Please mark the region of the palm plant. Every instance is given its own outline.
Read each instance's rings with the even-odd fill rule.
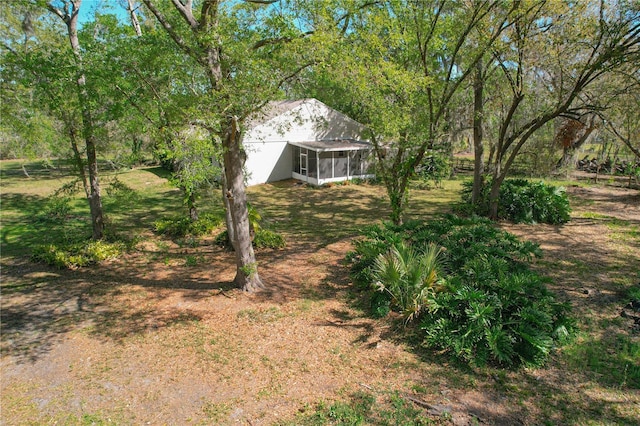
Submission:
[[[387,292],[390,296],[392,305],[400,310],[407,322],[415,320],[426,307],[430,296],[435,290],[438,280],[439,257],[441,249],[434,244],[429,244],[423,252],[418,251],[404,241],[392,247],[386,254],[381,254],[376,258],[372,272],[376,290],[380,292]]]

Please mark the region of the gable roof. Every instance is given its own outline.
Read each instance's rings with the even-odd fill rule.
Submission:
[[[314,98],[308,98],[306,99],[294,100],[274,101],[268,102],[262,110],[253,114],[247,119],[246,126],[249,129],[265,123],[278,116],[284,113],[292,110],[309,100]]]
[[[274,101],[266,104],[262,111],[255,113],[245,121],[245,129],[243,139],[245,143],[258,143],[282,141],[297,142],[331,140],[362,140],[366,127],[344,114],[313,98],[307,98],[298,100]]]

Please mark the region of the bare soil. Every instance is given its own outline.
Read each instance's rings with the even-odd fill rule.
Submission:
[[[71,271],[53,269],[18,259],[3,259],[2,332],[0,368],[2,372],[1,424],[232,424],[265,425],[296,422],[296,416],[310,412],[319,401],[346,400],[359,390],[375,394],[381,401],[393,391],[418,401],[433,421],[449,424],[542,424],[541,418],[553,424],[566,424],[568,415],[598,422],[598,412],[614,423],[640,421],[640,394],[637,389],[605,386],[565,364],[557,354],[545,369],[498,373],[492,370],[472,371],[449,364],[447,358],[412,347],[401,335],[402,324],[368,318],[360,307],[342,260],[351,247],[351,238],[328,243],[291,238],[286,249],[259,252],[260,274],[269,290],[249,295],[229,286],[234,274],[232,254],[203,240],[197,247],[159,247],[151,237],[136,252],[94,268]],[[593,321],[608,319],[611,327],[626,328],[628,324],[618,321],[621,300],[620,273],[640,282],[640,242],[633,236],[616,236],[615,220],[640,227],[640,194],[634,190],[593,186],[569,188],[575,207],[573,221],[563,226],[501,224],[506,230],[540,243],[546,257],[534,265],[553,278],[552,290],[574,305],[576,313]],[[191,254],[194,266],[179,260]]]

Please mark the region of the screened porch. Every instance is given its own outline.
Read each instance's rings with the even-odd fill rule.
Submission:
[[[350,140],[331,140],[329,141],[305,142],[290,143],[292,151],[293,166],[292,173],[293,178],[315,185],[321,185],[332,182],[336,182],[358,178],[374,178],[372,163],[372,146],[366,142]]]

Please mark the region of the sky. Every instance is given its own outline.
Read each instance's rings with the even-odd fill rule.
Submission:
[[[80,25],[86,22],[92,21],[96,10],[106,14],[115,14],[120,20],[124,20],[128,19],[126,10],[123,6],[126,2],[126,0],[83,0],[80,8],[80,12],[78,17],[78,21]]]

